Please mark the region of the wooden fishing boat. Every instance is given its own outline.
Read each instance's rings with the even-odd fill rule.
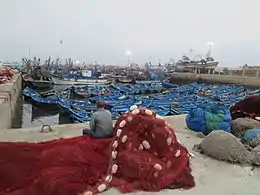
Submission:
[[[181,114],[176,108],[172,107],[171,108],[171,114],[174,115],[180,115]]]
[[[71,117],[74,122],[79,123],[83,123],[88,122],[92,119],[90,118],[86,118],[78,117],[77,115],[71,114]],[[112,112],[111,115],[112,113],[112,120],[118,120],[118,119],[120,116],[120,114],[116,112]]]
[[[162,116],[166,116],[170,114],[171,112],[171,108],[168,107],[168,108],[161,106],[157,107],[152,107],[151,109],[155,111],[158,115]]]
[[[92,111],[96,111],[97,109],[96,104],[94,104],[84,101],[71,101],[71,105],[73,109],[74,108],[76,110],[81,110]]]
[[[80,118],[90,118],[92,113],[93,112],[89,112],[84,110],[79,110],[71,109],[70,107],[69,111],[70,113]]]
[[[130,107],[131,106],[134,104],[135,104],[135,100],[133,96],[128,96],[127,99],[120,100],[119,98],[115,99],[112,100],[114,101],[105,101],[106,103],[109,107],[122,106],[126,106],[126,105]]]
[[[58,103],[59,107],[60,105],[61,111],[61,112],[65,113],[69,112],[68,111],[71,107],[71,100],[67,99],[68,100],[59,100]]]
[[[104,100],[102,101],[109,100],[116,100],[122,96],[125,96],[122,94],[118,91],[118,92],[112,94],[104,95],[97,96],[91,97],[90,96],[89,101],[94,102],[96,102],[98,100]]]
[[[39,95],[36,91],[28,87],[27,87],[25,88],[24,88],[22,93],[23,95],[24,96],[28,98],[31,98],[31,96]]]
[[[117,85],[111,84],[111,87],[115,88],[114,89],[123,93],[134,93],[134,89],[130,87],[122,85]]]
[[[120,83],[127,84],[133,83],[133,79],[132,79],[127,76],[117,76],[119,77],[114,77],[116,82]]]
[[[38,106],[44,106],[42,107],[48,106],[52,106],[52,107],[57,105],[59,100],[58,101],[58,97],[57,96],[47,97],[43,98],[45,97],[36,96],[35,94],[35,96],[31,96],[32,102],[32,103],[37,105]]]
[[[159,80],[135,80],[135,83],[138,84],[148,84],[157,83],[161,83],[161,81]]]
[[[23,75],[22,76],[23,81],[24,85],[24,86],[32,88],[52,88],[54,83],[51,79],[43,80],[34,80],[30,75],[25,74]]]
[[[159,106],[169,107],[174,103],[170,100],[165,100],[167,99],[163,100],[153,100],[152,102],[152,106],[156,106],[154,107]]]
[[[55,106],[57,105],[59,100],[58,95],[54,94],[53,96],[53,94],[50,96],[45,97],[40,95],[38,92],[28,87],[26,87],[23,91],[23,95],[26,97],[31,99],[33,104],[37,105],[38,106]],[[44,95],[44,92],[43,93]]]
[[[85,77],[71,78],[63,78],[58,76],[52,75],[51,76],[51,77],[55,85],[107,85],[111,83],[111,81],[109,79],[103,78]]]
[[[105,95],[110,93],[105,86],[88,86],[88,90],[90,94],[90,96],[92,96]]]
[[[69,96],[58,94],[58,104],[60,109],[60,113],[63,114],[68,114],[69,112],[70,107],[71,109],[71,100],[69,98],[71,97],[68,95]]]
[[[118,118],[122,115],[120,113],[116,112],[111,111],[113,112],[111,112],[112,116],[112,120],[118,120]]]
[[[116,112],[122,114],[129,110],[130,105],[124,105],[120,106],[112,107],[111,110],[112,112]]]
[[[163,81],[162,84],[164,87],[169,88],[177,88],[180,86],[178,84],[174,84],[167,81]]]
[[[73,86],[73,90],[75,95],[79,97],[87,98],[90,97],[91,93],[89,92],[89,88],[86,86],[80,87],[82,86]]]

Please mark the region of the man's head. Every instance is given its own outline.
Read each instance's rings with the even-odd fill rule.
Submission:
[[[96,102],[97,108],[105,108],[105,102],[101,100],[97,100]]]

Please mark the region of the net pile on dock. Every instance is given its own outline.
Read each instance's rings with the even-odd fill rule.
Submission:
[[[218,160],[222,160],[234,163],[249,164],[253,164],[260,165],[260,156],[257,155],[247,150],[244,146],[235,136],[230,133],[229,133],[222,131],[213,131],[213,132],[203,139],[204,140],[200,143],[199,147],[203,153],[214,158]]]
[[[247,130],[251,129],[260,128],[260,122],[257,121],[249,118],[238,118],[232,121],[232,132],[235,136],[239,138],[243,136]]]
[[[250,129],[246,131],[243,136],[242,139],[243,142],[253,148],[259,146],[260,144],[260,129]]]
[[[259,107],[260,103],[260,96],[250,96],[232,106],[230,110],[232,118],[231,127],[231,134],[223,131],[214,131],[204,138],[202,142],[200,143],[199,148],[205,154],[219,160],[229,161],[230,162],[235,163],[260,165],[260,154],[257,152],[251,152],[260,145],[260,124],[259,120],[257,120],[260,115]]]
[[[0,84],[3,84],[8,83],[12,81],[13,75],[16,71],[15,72],[12,68],[8,67],[1,67],[0,70]]]
[[[44,195],[48,194],[63,195],[76,195],[80,194],[89,195],[103,192],[111,187],[115,187],[124,193],[137,190],[152,191],[159,191],[166,188],[189,188],[195,185],[189,164],[189,154],[186,148],[179,143],[173,130],[168,123],[154,112],[150,110],[133,106],[130,111],[120,117],[115,126],[115,134],[113,139],[92,139],[88,136],[84,136],[68,139],[61,139],[49,142],[39,143],[0,143],[0,174],[4,179],[0,180],[0,194],[7,195]]]
[[[230,109],[231,115],[233,120],[235,120],[237,118],[250,118],[254,119],[256,117],[260,117],[260,96],[258,95],[253,95],[248,97],[238,102],[233,106]]]

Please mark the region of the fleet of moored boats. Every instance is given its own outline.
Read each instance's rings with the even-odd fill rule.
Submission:
[[[241,86],[219,85],[211,85],[195,83],[180,85],[164,81],[160,83],[146,83],[130,85],[115,84],[111,84],[104,86],[72,86],[59,92],[55,91],[51,91],[40,93],[33,89],[28,87],[24,88],[23,95],[31,100],[33,104],[37,104],[37,106],[50,107],[59,107],[59,112],[69,115],[74,122],[85,122],[89,121],[92,114],[96,109],[95,101],[99,100],[104,100],[106,104],[106,108],[110,110],[114,120],[127,111],[131,105],[136,105],[143,106],[156,111],[159,115],[163,116],[185,114],[189,112],[190,110],[199,106],[206,106],[213,105],[229,107],[247,96],[254,94],[260,94],[259,90],[248,89]],[[78,97],[84,100],[77,100]]]

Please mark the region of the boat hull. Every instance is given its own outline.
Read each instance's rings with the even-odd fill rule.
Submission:
[[[205,64],[201,64],[193,62],[189,62],[191,63],[185,63],[179,64],[175,67],[178,69],[182,69],[180,68],[187,69],[193,69],[200,68],[213,69],[217,67],[219,63],[220,62],[212,62]]]
[[[55,85],[106,85],[111,83],[112,82],[106,79],[98,79],[100,78],[94,79],[78,79],[77,81],[73,79],[69,80],[64,80],[58,77],[51,76],[53,77],[51,77]]]
[[[147,80],[149,81],[141,80],[140,81],[138,80],[134,81],[137,83],[135,84],[146,84],[157,83],[161,83],[161,81],[159,80]]]
[[[22,78],[23,79],[24,87],[28,87],[27,86],[31,88],[52,88],[53,84],[53,81],[49,80],[35,80],[31,78],[31,77],[27,75],[23,75]]]
[[[36,81],[28,81],[32,87],[33,86],[35,88],[52,88],[53,84],[53,82],[51,81],[42,81],[38,80],[40,81],[34,80]]]

